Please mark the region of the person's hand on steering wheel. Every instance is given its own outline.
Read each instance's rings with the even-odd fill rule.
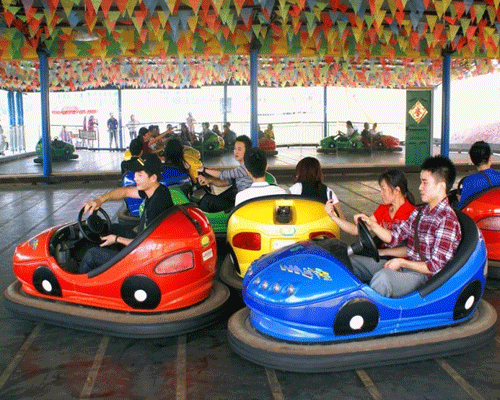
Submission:
[[[83,208],[83,214],[89,213],[89,214],[99,209],[103,203],[104,202],[97,198],[95,199],[84,203]]]
[[[369,217],[366,215],[362,213],[358,214],[354,214],[354,220],[356,224],[357,224],[359,220],[362,220],[369,229],[371,231],[373,231],[375,227],[379,226],[379,225],[373,215]]]

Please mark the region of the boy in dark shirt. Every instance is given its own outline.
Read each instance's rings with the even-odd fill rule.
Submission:
[[[146,228],[148,224],[165,210],[173,205],[169,189],[159,183],[163,166],[159,158],[153,154],[147,154],[137,159],[138,165],[134,178],[137,186],[119,187],[84,204],[84,213],[92,212],[100,208],[102,204],[108,201],[118,201],[128,197],[145,199],[141,207],[141,215],[139,224],[133,231],[117,224],[113,224],[108,235],[101,237],[102,242],[99,247],[93,247],[86,252],[79,266],[78,273],[86,273],[104,264],[120,251],[120,247],[129,245],[136,236]]]
[[[129,150],[131,154],[131,159],[124,161],[122,161],[121,166],[121,171],[122,175],[129,171],[134,171],[138,170],[139,165],[137,159],[142,155],[143,149],[143,145],[140,139],[136,138],[131,141],[129,146]]]

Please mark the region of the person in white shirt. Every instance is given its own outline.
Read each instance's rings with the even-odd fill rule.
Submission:
[[[235,201],[235,207],[247,200],[259,197],[278,194],[286,194],[286,191],[282,188],[278,186],[269,184],[266,180],[265,176],[267,168],[267,161],[265,153],[261,148],[252,148],[246,152],[244,156],[244,164],[249,176],[251,177],[253,182],[250,187],[237,193]]]

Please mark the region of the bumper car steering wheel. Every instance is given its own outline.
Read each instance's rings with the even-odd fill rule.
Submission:
[[[358,225],[357,223],[358,231],[358,240],[354,243],[348,247],[348,255],[359,254],[365,255],[372,258],[377,262],[379,262],[380,258],[378,250],[370,233],[365,223],[360,219],[358,219]]]
[[[78,215],[78,227],[84,238],[91,242],[96,243],[100,243],[101,241],[100,236],[105,233],[108,232],[111,226],[111,221],[109,216],[105,210],[101,208],[92,212],[85,221],[83,220],[84,208],[82,208]],[[103,220],[98,214],[101,213],[104,218]]]

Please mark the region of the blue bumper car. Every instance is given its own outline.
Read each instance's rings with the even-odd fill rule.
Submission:
[[[456,354],[476,349],[485,344],[495,336],[497,315],[493,307],[481,299],[487,275],[487,263],[485,243],[474,222],[463,213],[458,212],[464,239],[460,244],[455,257],[437,274],[418,290],[400,298],[383,297],[357,278],[352,272],[349,259],[340,245],[333,254],[313,241],[298,243],[256,260],[247,272],[243,282],[243,298],[247,306],[233,315],[230,320],[228,334],[230,345],[237,354],[255,363],[273,368],[301,372],[337,371],[400,363]],[[378,254],[367,231],[360,229],[360,241],[377,258]]]

